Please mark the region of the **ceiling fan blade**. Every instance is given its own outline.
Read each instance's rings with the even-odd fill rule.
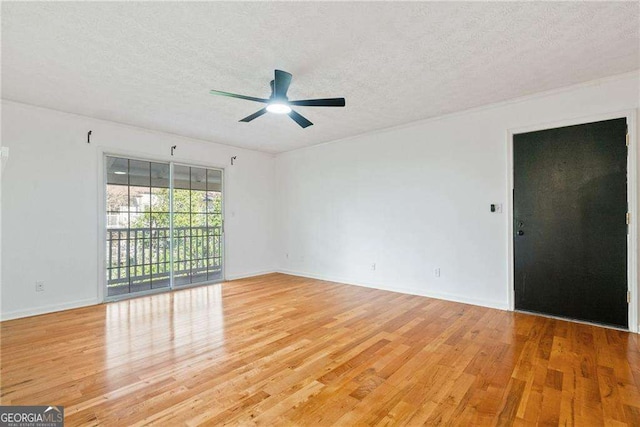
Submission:
[[[290,101],[289,103],[290,105],[303,106],[326,107],[345,107],[345,98],[328,98],[326,99],[316,99],[306,100]]]
[[[235,98],[243,99],[258,102],[264,103],[268,103],[270,101],[267,99],[259,98],[247,96],[236,94],[220,91],[214,90],[210,90],[210,94],[216,95],[220,95]]]
[[[313,125],[313,123],[295,111],[291,110],[292,111],[287,114],[303,128]]]
[[[264,108],[240,120],[240,122],[249,122],[255,119],[256,118],[261,116],[267,112],[267,110],[268,109]]]
[[[289,86],[291,82],[292,76],[290,73],[280,70],[275,70],[274,89],[274,97],[279,98],[286,98],[286,94],[288,90]]]

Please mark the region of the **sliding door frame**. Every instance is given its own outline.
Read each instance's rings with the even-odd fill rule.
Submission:
[[[225,267],[227,255],[226,230],[224,223],[226,215],[226,206],[227,190],[226,186],[227,170],[224,166],[212,164],[205,164],[185,158],[152,156],[145,153],[120,150],[110,150],[99,146],[98,151],[98,204],[97,216],[98,232],[98,258],[97,262],[98,286],[98,300],[102,302],[109,302],[174,291],[223,282],[226,278]],[[170,199],[170,252],[171,278],[169,287],[149,290],[108,297],[106,290],[106,270],[107,266],[106,255],[106,235],[107,215],[106,211],[107,189],[107,171],[105,167],[107,157],[118,157],[133,160],[154,162],[168,164],[170,169],[169,189]],[[221,275],[220,279],[190,284],[181,285],[176,287],[173,282],[173,209],[173,173],[174,165],[186,166],[217,170],[221,172],[222,180],[221,184],[222,198],[221,206],[222,218],[222,252]]]

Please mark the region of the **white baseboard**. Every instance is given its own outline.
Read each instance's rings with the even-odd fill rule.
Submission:
[[[258,271],[249,273],[231,274],[226,274],[225,276],[225,280],[234,280],[246,278],[263,275],[267,274],[271,274],[277,272],[276,270],[266,270],[262,271]]]
[[[5,311],[0,313],[0,321],[2,321],[39,315],[71,309],[84,307],[99,304],[99,300],[95,298],[81,300],[65,303],[48,305],[21,310]]]
[[[245,273],[226,275],[226,280],[234,280],[269,274],[277,272],[285,274],[345,284],[396,292],[405,294],[416,295],[445,300],[504,310],[508,310],[508,304],[494,301],[467,297],[458,295],[408,288],[356,281],[346,278],[315,274],[290,270],[281,269],[279,270],[267,270]],[[60,311],[65,310],[99,304],[101,302],[97,299],[86,299],[67,303],[55,304],[27,309],[4,312],[0,313],[0,321],[15,319]]]
[[[428,290],[419,290],[411,288],[384,285],[373,283],[369,283],[358,281],[357,282],[350,279],[309,273],[282,269],[277,271],[284,274],[311,278],[321,280],[382,290],[420,296],[462,303],[491,308],[502,310],[509,311],[509,307],[508,302],[502,302],[491,300],[472,298],[460,295],[437,292],[433,292]]]

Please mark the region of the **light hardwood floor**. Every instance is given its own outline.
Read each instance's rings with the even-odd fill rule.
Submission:
[[[484,425],[640,425],[640,336],[598,327],[420,297],[276,274],[1,323],[1,404],[64,404],[67,425],[217,424],[262,425],[417,425],[421,424]]]

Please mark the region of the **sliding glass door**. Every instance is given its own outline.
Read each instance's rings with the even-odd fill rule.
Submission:
[[[174,282],[176,286],[212,281],[222,280],[222,172],[218,170],[206,169],[175,164],[174,169],[173,204],[174,208],[173,223],[174,261]]]
[[[106,161],[106,298],[114,298],[119,296],[189,285],[219,281],[223,279],[223,215],[222,170],[107,156]]]

